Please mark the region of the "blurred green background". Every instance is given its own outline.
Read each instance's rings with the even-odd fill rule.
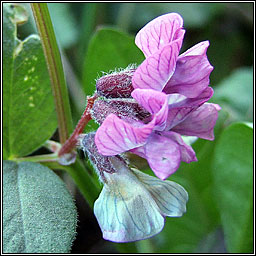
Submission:
[[[182,164],[179,170],[170,179],[178,182],[184,186],[190,195],[187,212],[182,218],[168,218],[163,232],[153,238],[139,242],[119,245],[103,240],[96,220],[92,212],[79,192],[74,188],[74,184],[67,177],[67,184],[73,191],[78,209],[79,220],[76,239],[73,246],[72,253],[114,253],[123,252],[132,253],[136,252],[145,253],[149,252],[162,253],[203,253],[252,252],[252,158],[250,154],[252,147],[252,133],[248,126],[240,123],[253,121],[253,62],[254,50],[253,3],[237,3],[52,3],[48,5],[61,53],[71,100],[74,123],[79,119],[85,106],[86,95],[92,94],[95,89],[95,79],[102,75],[102,71],[107,72],[116,68],[124,68],[131,63],[140,64],[144,59],[143,55],[133,42],[136,34],[147,22],[160,15],[170,12],[178,12],[183,18],[186,32],[181,53],[200,41],[210,40],[210,46],[207,52],[208,58],[214,69],[210,77],[210,86],[214,87],[215,92],[212,102],[220,104],[222,108],[215,130],[215,141],[211,142],[202,140],[198,140],[193,146],[197,154],[198,163]],[[34,22],[31,17],[28,23],[18,28],[18,37],[23,38],[37,31]],[[91,123],[86,130],[95,130],[95,124]],[[240,191],[239,184],[235,185],[238,179],[242,182]],[[233,202],[229,206],[226,202]],[[145,166],[145,171],[150,172]],[[240,170],[244,173],[241,177]]]

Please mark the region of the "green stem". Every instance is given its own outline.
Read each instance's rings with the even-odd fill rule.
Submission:
[[[57,154],[55,153],[51,153],[53,154],[48,154],[32,156],[17,158],[10,159],[17,162],[27,161],[32,162],[45,162],[58,161],[58,157],[59,158]]]
[[[68,172],[75,182],[77,186],[81,192],[91,208],[93,208],[94,203],[95,201],[98,197],[101,189],[99,183],[96,183],[85,168],[81,161],[81,160],[78,159],[74,164],[67,166],[66,167],[67,172]]]
[[[69,137],[73,129],[71,113],[67,89],[63,69],[61,58],[52,24],[47,5],[46,3],[32,3],[31,5],[37,26],[41,39],[52,85],[53,94],[54,94],[56,110],[58,119],[59,135],[61,144],[64,144]],[[90,175],[85,167],[78,158],[74,164],[67,166],[60,165],[58,162],[48,161],[42,163],[50,168],[55,169],[66,170],[73,179],[75,183],[91,207],[98,196],[100,191],[100,187]]]
[[[81,160],[77,159],[75,163],[71,165],[67,166],[60,165],[59,163],[55,162],[47,162],[43,163],[43,164],[52,169],[58,169],[67,171],[68,173],[72,178],[82,194],[88,203],[91,208],[93,208],[94,201],[96,200],[99,195],[101,189],[99,184],[95,182],[88,172],[85,168]]]
[[[63,69],[61,58],[52,24],[47,5],[47,3],[31,3],[31,5],[38,31],[40,35],[48,69],[52,85],[53,94],[54,94],[56,110],[57,114],[58,122],[59,135],[61,144],[63,144],[69,137],[73,129],[72,119],[71,112],[66,84]]]

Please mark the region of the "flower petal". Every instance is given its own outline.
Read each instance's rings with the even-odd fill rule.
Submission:
[[[208,86],[210,81],[209,78],[211,72],[212,72],[213,68],[209,62],[206,53],[207,49],[209,45],[209,41],[204,41],[194,46],[178,57],[174,74],[168,82],[163,91],[169,94],[175,93],[179,93],[191,98],[196,97]]]
[[[122,165],[115,160],[119,166],[115,166],[119,172],[111,174],[104,174],[107,180],[101,193],[94,205],[94,212],[103,234],[103,238],[115,242],[130,242],[148,238],[160,232],[164,225],[164,218],[161,214],[159,208],[149,192],[131,171],[124,165]]]
[[[213,93],[213,89],[211,87],[207,87],[198,97],[194,98],[188,98],[180,94],[174,94],[168,95],[169,99],[168,101],[169,105],[168,115],[167,117],[165,130],[169,130],[173,127],[184,121],[191,112],[192,112],[205,102],[211,97]]]
[[[112,155],[116,155],[129,150],[140,146],[146,143],[147,138],[151,133],[155,125],[155,119],[146,125],[142,124],[142,126],[138,127],[132,126],[131,124],[127,123],[119,118],[113,114],[109,114],[102,124],[97,130],[95,138],[95,142],[99,152],[103,155],[111,156]]]
[[[204,104],[194,111],[189,115],[187,117],[184,121],[180,123],[176,126],[172,128],[172,130],[182,135],[195,136],[205,139],[212,140],[214,139],[214,135],[213,132],[216,121],[218,117],[218,112],[220,109],[219,105],[210,103],[204,103]]]
[[[187,115],[188,115],[197,107],[193,106],[195,107],[183,107],[169,108],[167,120],[166,125],[166,130],[170,130],[173,127],[181,122],[186,119]]]
[[[197,161],[196,155],[192,147],[191,146],[186,144],[181,136],[177,133],[170,131],[166,131],[168,132],[162,132],[161,134],[166,137],[171,139],[171,140],[176,142],[179,146],[181,154],[181,161],[183,161],[187,163],[189,163],[193,161]]]
[[[179,150],[179,145],[170,139],[166,137],[156,134],[152,134],[149,138],[147,142],[148,143],[143,146],[144,148],[144,153],[148,162],[149,165],[157,177],[164,180],[177,170],[180,164],[181,159],[180,148]]]
[[[137,34],[135,39],[135,43],[143,52],[146,57],[147,57],[153,54],[164,47],[165,45],[169,44],[173,41],[184,36],[185,31],[181,29],[183,25],[183,19],[179,14],[175,13],[170,13],[158,17],[151,21],[142,28]],[[180,44],[179,49],[181,48],[182,40],[179,40]]]
[[[135,169],[132,169],[135,174],[141,182],[145,185],[147,189],[151,194],[158,206],[162,214],[162,215],[170,217],[179,217],[183,215],[186,211],[186,203],[188,200],[188,194],[184,188],[178,184],[174,182],[167,180],[164,181],[154,177],[150,176],[139,171]]]
[[[179,51],[178,45],[174,42],[165,46],[160,50],[156,52],[152,55],[146,58],[142,63],[136,70],[132,78],[132,84],[134,88],[149,89],[153,89],[158,91],[162,91],[162,90],[173,74],[175,70],[177,57],[178,57]]]
[[[168,98],[166,94],[150,89],[135,89],[132,93],[132,97],[135,98],[138,103],[150,113],[156,118],[155,125],[154,131],[155,130],[161,131],[165,129],[167,116],[168,114]]]
[[[194,98],[189,98],[183,95],[179,94],[172,94],[168,95],[168,100],[169,108],[182,107],[200,106],[211,98],[213,94],[213,89],[210,87],[206,87],[205,90],[200,93],[201,94]]]

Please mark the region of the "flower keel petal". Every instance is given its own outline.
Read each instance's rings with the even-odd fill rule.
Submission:
[[[177,133],[170,131],[165,131],[167,132],[162,132],[162,135],[176,142],[179,146],[181,154],[181,161],[183,161],[187,163],[189,163],[193,161],[197,161],[197,158],[195,153],[192,147],[191,146],[186,144],[181,136]]]

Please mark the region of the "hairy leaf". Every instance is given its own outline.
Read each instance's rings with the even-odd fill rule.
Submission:
[[[11,161],[4,161],[3,182],[3,249],[4,253],[65,253],[69,252],[75,235],[77,217],[76,208],[72,198],[65,185],[59,177],[48,168],[36,163],[24,162],[17,164]]]

